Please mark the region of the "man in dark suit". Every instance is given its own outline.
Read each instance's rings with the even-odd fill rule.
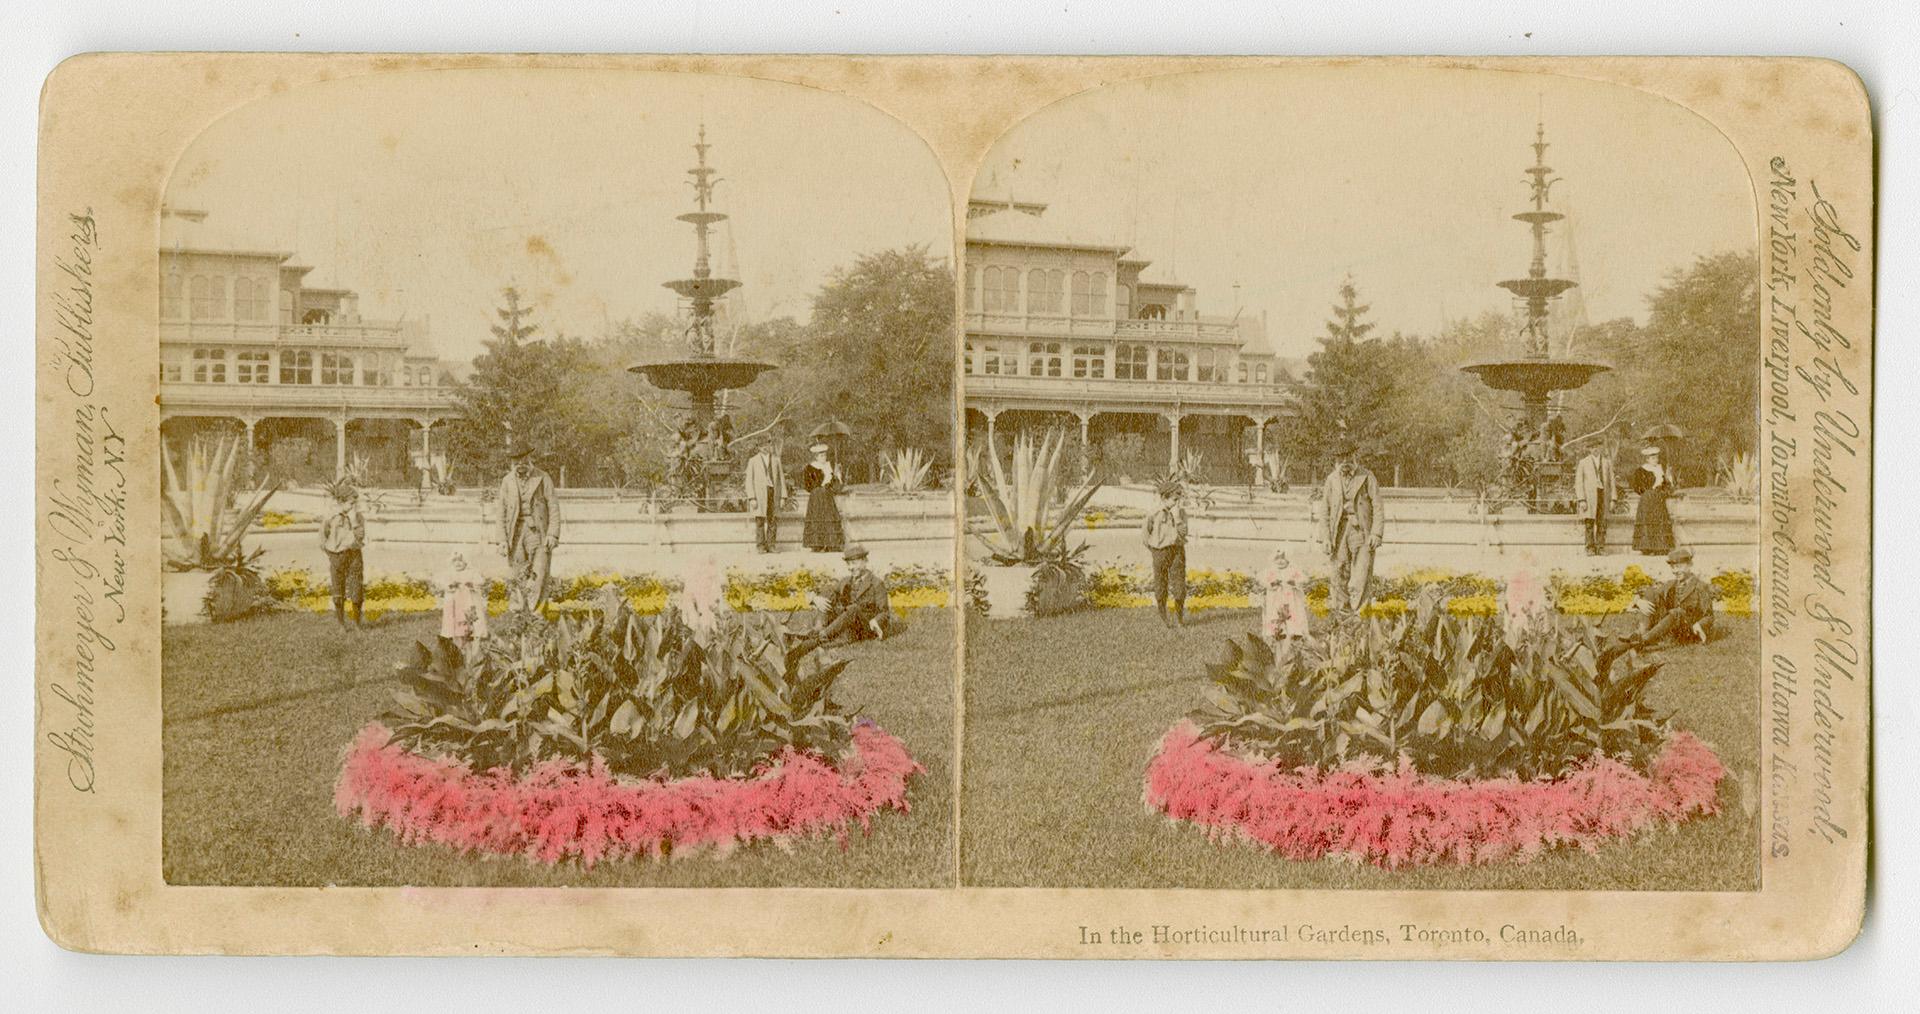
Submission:
[[[849,574],[835,587],[826,604],[820,623],[814,632],[803,636],[789,649],[788,656],[792,661],[817,647],[869,639],[884,640],[894,627],[885,581],[870,569],[867,549],[857,542],[846,546],[843,552]]]
[[[1677,643],[1696,642],[1705,643],[1711,636],[1713,624],[1713,594],[1711,586],[1693,571],[1693,551],[1685,547],[1677,547],[1668,554],[1668,561],[1674,571],[1673,579],[1650,589],[1650,594],[1634,605],[1645,614],[1639,632],[1626,640],[1636,647],[1653,646],[1670,639]]]
[[[1366,602],[1375,552],[1384,540],[1384,516],[1376,477],[1358,462],[1356,444],[1345,438],[1336,446],[1336,464],[1323,485],[1321,500],[1322,533],[1332,570],[1329,582],[1329,607],[1335,611],[1357,610]]]

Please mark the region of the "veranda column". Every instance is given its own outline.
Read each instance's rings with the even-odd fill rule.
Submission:
[[[334,420],[336,432],[336,467],[335,474],[336,478],[346,475],[347,455],[347,419],[343,416]]]
[[[1092,413],[1076,413],[1079,421],[1080,441],[1080,446],[1083,452],[1090,451],[1089,425]]]
[[[990,452],[994,446],[995,432],[995,421],[998,413],[997,410],[992,411],[982,409],[986,419],[986,425],[987,441]]]
[[[1170,445],[1169,472],[1177,472],[1180,466],[1180,432],[1183,415],[1177,412],[1163,413],[1170,427]]]

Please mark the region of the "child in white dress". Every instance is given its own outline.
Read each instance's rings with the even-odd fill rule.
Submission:
[[[451,553],[447,571],[440,579],[440,592],[442,603],[442,618],[441,635],[452,640],[464,651],[475,639],[485,637],[488,632],[486,581],[471,564],[466,551],[457,549]]]
[[[1300,568],[1292,563],[1285,546],[1277,546],[1273,552],[1268,566],[1259,579],[1264,594],[1261,633],[1278,647],[1307,636],[1309,612],[1306,599],[1307,577]]]

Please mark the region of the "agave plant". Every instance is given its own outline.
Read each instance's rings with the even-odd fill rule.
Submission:
[[[183,464],[176,468],[174,452],[163,438],[160,458],[163,472],[162,511],[164,565],[171,570],[214,570],[241,556],[240,544],[245,532],[280,486],[276,480],[252,492],[244,503],[237,503],[235,473],[244,441],[235,435],[215,438],[197,438],[190,443]]]
[[[789,748],[836,760],[851,740],[851,718],[830,700],[830,690],[848,662],[822,662],[816,653],[788,658],[789,635],[778,619],[764,613],[724,614],[712,631],[694,631],[675,612],[638,616],[614,589],[606,589],[596,612],[551,623],[530,617],[501,624],[493,636],[464,652],[445,638],[418,644],[397,670],[403,684],[385,721],[401,743],[421,753],[454,755],[481,771],[503,766],[521,773],[552,757],[586,763],[596,757],[616,773],[637,776],[748,776]]]
[[[1731,496],[1743,500],[1750,501],[1759,497],[1760,473],[1752,453],[1740,452],[1733,455],[1720,470],[1719,479],[1722,490]]]
[[[893,451],[883,459],[883,466],[888,486],[894,493],[905,494],[917,492],[927,488],[933,462],[931,457],[916,447],[904,447]]]
[[[1495,622],[1453,618],[1430,606],[1392,622],[1352,619],[1327,633],[1277,650],[1255,636],[1230,644],[1226,658],[1210,667],[1209,704],[1192,715],[1204,733],[1238,750],[1259,754],[1289,766],[1332,767],[1369,756],[1387,767],[1406,757],[1423,773],[1445,777],[1554,776],[1598,752],[1646,762],[1671,729],[1641,698],[1660,666],[1602,646],[1592,625],[1560,620],[1529,631],[1516,646],[1504,641]]]
[[[1009,467],[1003,467],[993,437],[970,451],[969,471],[989,509],[993,529],[978,534],[996,565],[1037,564],[1066,554],[1065,537],[1102,483],[1093,476],[1056,504],[1062,489],[1062,454],[1067,438],[1064,430],[1055,428],[1037,439],[1025,430],[1016,435]]]

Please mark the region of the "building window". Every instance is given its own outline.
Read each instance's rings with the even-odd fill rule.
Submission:
[[[220,349],[195,348],[192,353],[192,375],[194,383],[226,383],[226,362],[225,351]]]
[[[350,385],[354,383],[355,362],[352,354],[331,352],[321,353],[320,380],[321,385]]]
[[[968,266],[965,275],[965,305],[968,311],[978,311],[980,307],[979,269],[974,266]]]
[[[1156,379],[1164,381],[1169,380],[1185,381],[1189,379],[1189,371],[1190,359],[1188,353],[1172,349],[1161,349],[1157,363]]]
[[[1036,342],[1029,345],[1028,372],[1030,376],[1062,377],[1062,345],[1057,342],[1044,343]]]
[[[235,354],[235,381],[242,384],[264,384],[269,382],[271,354],[267,351],[254,350],[250,351],[240,351]]]
[[[309,385],[314,382],[313,369],[313,352],[301,350],[281,351],[280,358],[279,383]]]
[[[1017,313],[1019,309],[1019,271],[1013,268],[987,267],[984,271],[984,313]]]
[[[970,341],[964,342],[963,353],[963,373],[970,375],[973,373],[974,356],[974,344]]]
[[[1120,344],[1117,349],[1115,371],[1115,379],[1145,380],[1148,375],[1149,351],[1146,346],[1133,344]]]
[[[1119,283],[1116,287],[1116,316],[1122,319],[1126,319],[1132,317],[1132,286]]]
[[[988,375],[1016,375],[1018,371],[1017,356],[996,344],[988,343],[983,346],[982,373]]]
[[[1266,363],[1255,364],[1255,371],[1254,378],[1256,383],[1263,384],[1267,382],[1268,378],[1268,369]]]
[[[226,281],[224,276],[194,276],[190,282],[191,302],[191,318],[197,320],[211,320],[226,319],[227,314],[226,297]]]
[[[370,356],[366,363],[365,383],[371,386],[382,387],[392,387],[394,382],[392,363],[390,358],[383,356]]]
[[[163,278],[160,311],[162,317],[168,319],[180,319],[184,314],[183,300],[184,280],[178,273],[171,273]]]
[[[291,325],[294,321],[295,296],[293,290],[282,289],[279,310],[280,323],[284,325]]]
[[[257,322],[266,322],[271,288],[265,280],[238,278],[235,282],[234,292],[235,302],[235,318],[240,321]]]
[[[1101,272],[1090,273],[1077,271],[1072,277],[1072,315],[1076,317],[1107,317],[1106,300],[1106,275]]]
[[[1243,384],[1248,382],[1249,376],[1248,364],[1245,362],[1238,362],[1237,367],[1236,378],[1238,382]]]
[[[1106,354],[1103,347],[1090,345],[1080,345],[1073,348],[1073,377],[1085,379],[1104,379],[1106,374]]]
[[[420,367],[417,372],[417,385],[423,387],[429,387],[434,386],[434,380],[431,367]]]
[[[1196,355],[1196,374],[1194,379],[1200,382],[1224,381],[1225,377],[1224,363],[1217,349],[1199,349]]]
[[[1035,268],[1028,273],[1028,296],[1027,313],[1032,314],[1044,314],[1057,315],[1063,312],[1065,273],[1061,270],[1047,270]]]
[[[165,355],[160,362],[160,380],[164,383],[178,383],[184,380],[184,370],[183,363],[175,355]]]

